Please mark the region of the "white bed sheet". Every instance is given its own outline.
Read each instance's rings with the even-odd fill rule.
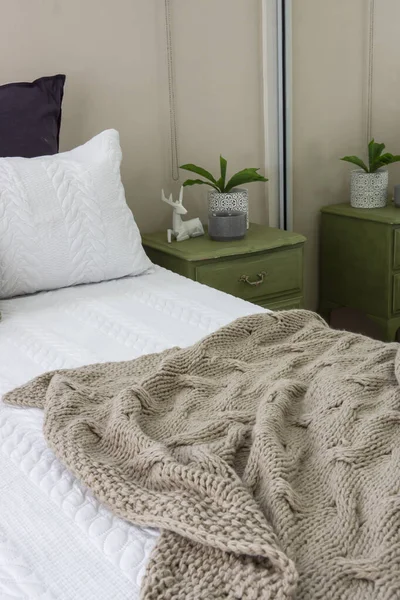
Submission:
[[[43,416],[40,410],[9,407],[0,402],[0,600],[114,600],[137,599],[147,559],[158,535],[157,531],[138,528],[115,516],[66,470],[47,447],[41,431]],[[173,346],[187,346],[238,317],[264,310],[157,267],[154,272],[137,277],[66,289],[0,302],[3,319],[0,325],[0,395],[47,370],[75,367],[96,362],[127,360]]]

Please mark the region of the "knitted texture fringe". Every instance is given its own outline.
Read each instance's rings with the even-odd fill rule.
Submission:
[[[141,592],[142,600],[200,600],[317,599],[386,600],[400,596],[400,402],[398,344],[384,344],[362,336],[330,330],[320,318],[306,310],[272,314],[259,314],[241,318],[187,349],[176,348],[128,362],[103,364],[45,374],[6,395],[4,400],[11,404],[40,407],[45,410],[44,432],[49,445],[64,464],[117,514],[135,524],[159,527],[162,532],[148,565]]]

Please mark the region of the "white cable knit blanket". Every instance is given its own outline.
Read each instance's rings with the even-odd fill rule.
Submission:
[[[136,524],[162,528],[162,533],[148,565],[141,595],[144,600],[238,600],[277,599],[388,600],[400,598],[400,401],[398,344],[384,344],[358,335],[330,330],[318,316],[303,310],[272,314],[259,314],[239,319],[187,349],[174,349],[128,362],[103,364],[45,374],[5,396],[6,403],[45,408],[45,434],[51,448],[70,470],[118,515]]]

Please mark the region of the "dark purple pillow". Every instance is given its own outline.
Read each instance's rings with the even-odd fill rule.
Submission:
[[[59,149],[59,135],[61,120],[61,108],[66,75],[59,75],[39,78],[31,83],[20,82],[16,83],[11,83],[0,86],[0,157],[7,157],[17,156],[30,158],[38,156],[56,154]]]

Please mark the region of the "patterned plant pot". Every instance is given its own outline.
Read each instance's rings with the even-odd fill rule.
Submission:
[[[374,173],[367,173],[361,169],[352,171],[351,176],[351,206],[357,208],[376,208],[386,206],[388,193],[388,170],[379,170]]]
[[[236,212],[244,212],[247,216],[247,229],[249,226],[248,195],[248,190],[243,188],[233,188],[229,193],[220,193],[214,190],[208,191],[208,209],[209,215],[217,213],[226,213],[231,211]]]

